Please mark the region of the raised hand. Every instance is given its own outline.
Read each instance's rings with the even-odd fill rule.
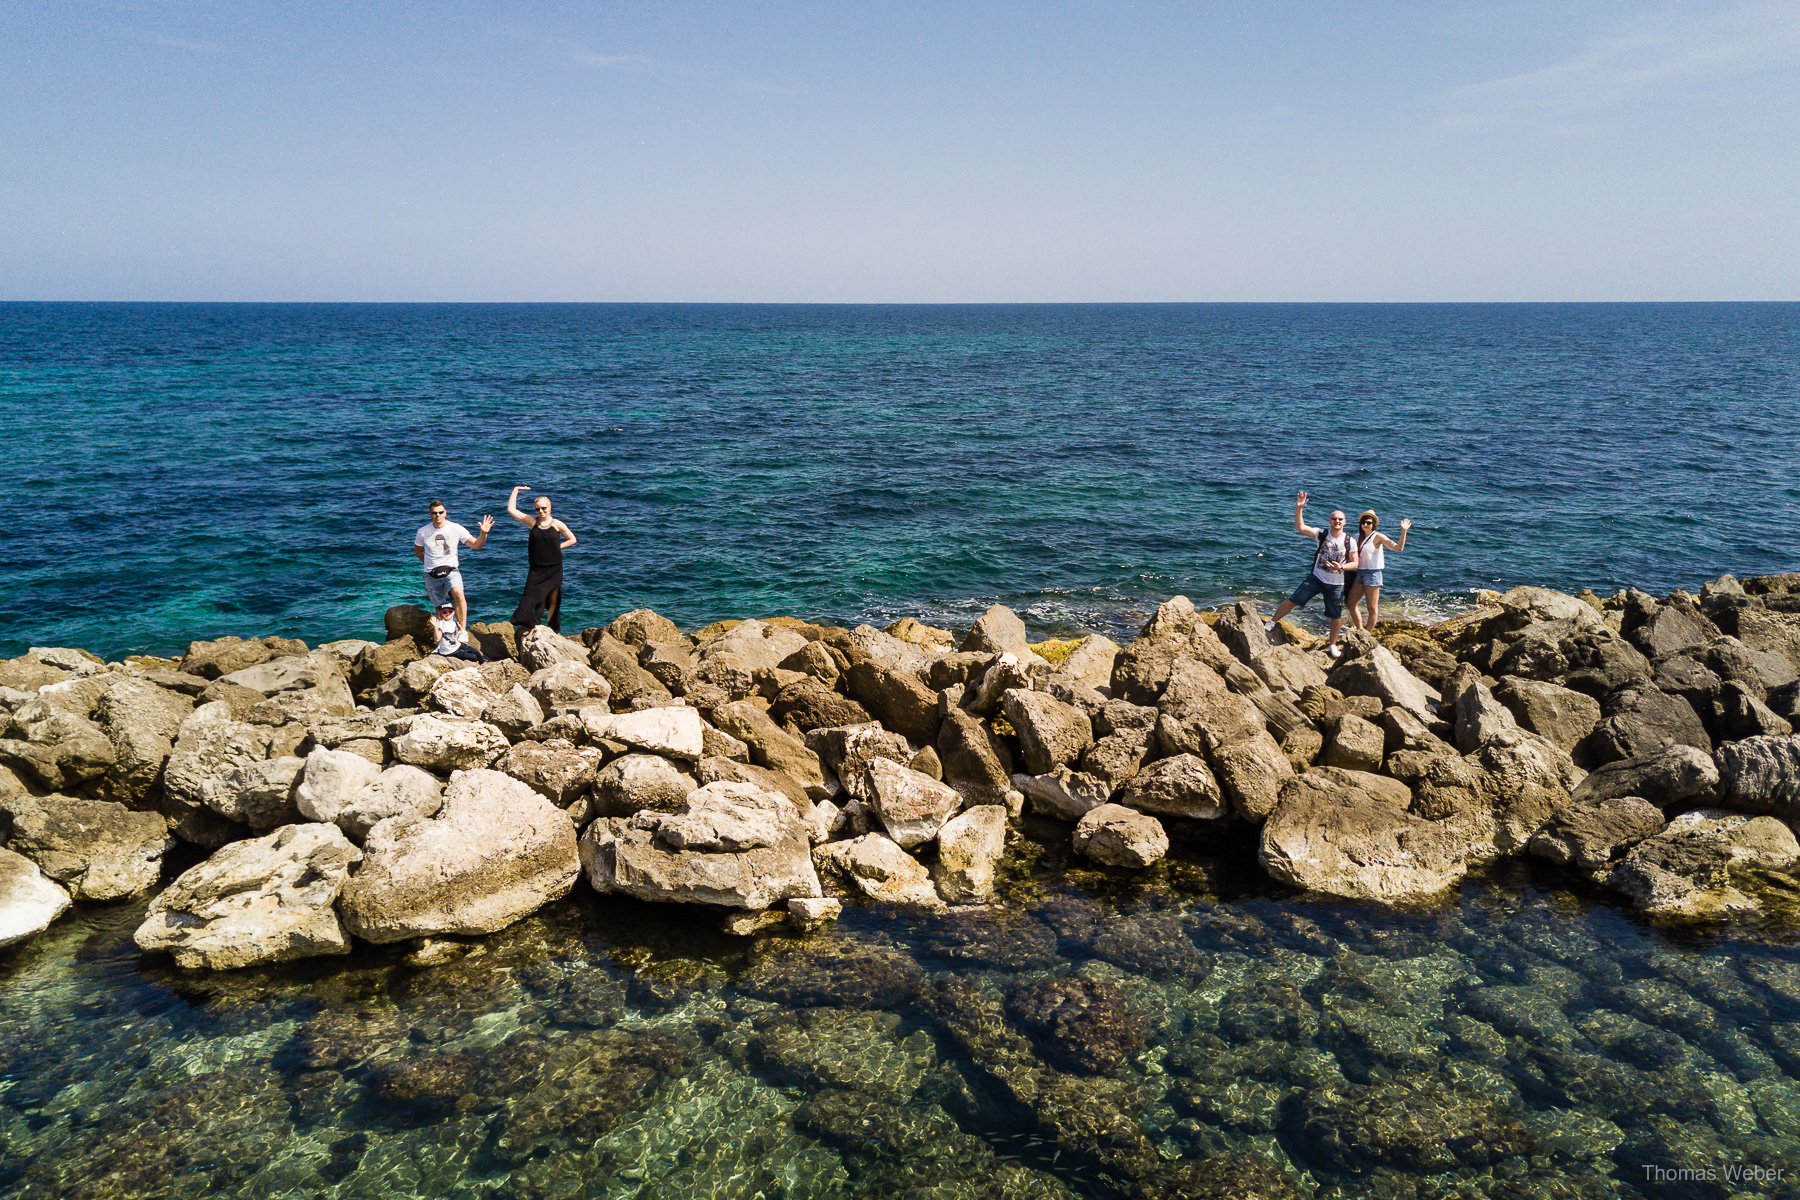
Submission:
[[[490,515],[484,515],[479,527],[482,534],[484,535],[491,531],[494,524],[494,518]]]
[[[1308,502],[1308,494],[1304,490],[1297,493],[1296,506],[1303,509]]]
[[[1410,530],[1412,523],[1409,517],[1400,521],[1400,526],[1403,533]]]
[[[512,490],[512,494],[515,499],[520,491],[533,490],[531,485],[517,485]]]

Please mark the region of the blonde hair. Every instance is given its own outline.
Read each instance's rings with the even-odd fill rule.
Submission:
[[[1359,515],[1359,526],[1364,518],[1373,521],[1375,529],[1379,529],[1379,515],[1372,509],[1366,510]]]

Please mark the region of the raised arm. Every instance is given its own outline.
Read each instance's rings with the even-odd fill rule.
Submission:
[[[528,526],[534,524],[534,518],[526,515],[517,507],[517,498],[521,491],[530,490],[530,485],[517,485],[511,492],[506,508],[507,514],[517,521]]]
[[[567,524],[557,519],[554,524],[565,540],[561,542],[560,548],[565,550],[577,544],[577,538]]]
[[[1410,518],[1402,519],[1400,524],[1401,532],[1401,536],[1398,543],[1389,543],[1396,552],[1400,552],[1404,550],[1408,532],[1412,523]]]
[[[1303,520],[1303,512],[1308,500],[1306,491],[1301,491],[1297,494],[1294,518],[1294,527],[1296,532],[1316,540],[1320,531],[1305,524]]]
[[[483,548],[494,523],[494,519],[491,514],[484,516],[480,524],[480,536],[466,543],[470,549],[477,550]]]

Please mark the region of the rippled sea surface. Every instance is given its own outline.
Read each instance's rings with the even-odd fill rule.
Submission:
[[[315,641],[380,634],[383,608],[421,595],[410,539],[432,497],[468,526],[492,512],[503,524],[465,571],[477,620],[508,616],[524,576],[524,531],[502,514],[512,484],[546,489],[582,541],[569,555],[567,619],[577,627],[647,604],[692,628],[723,617],[781,613],[847,622],[911,615],[957,625],[997,599],[1018,607],[1039,633],[1121,632],[1175,591],[1201,602],[1289,591],[1309,555],[1290,527],[1293,491],[1309,489],[1321,517],[1334,506],[1417,520],[1407,553],[1388,560],[1388,606],[1443,612],[1473,588],[1530,582],[1575,589],[1696,587],[1704,577],[1792,570],[1800,489],[1800,305],[1209,306],[63,305],[0,304],[0,499],[12,528],[0,544],[0,654],[39,644],[77,644],[108,655],[179,650],[192,637],[279,632]]]
[[[421,970],[379,947],[283,969],[185,975],[130,945],[142,905],[87,906],[0,964],[0,1194],[23,1197],[1164,1197],[1708,1197],[1800,1195],[1800,966],[1790,914],[1713,933],[1660,929],[1522,865],[1467,882],[1455,901],[1410,911],[1280,896],[1235,869],[1247,847],[1187,848],[1149,872],[1127,877],[1065,861],[1066,832],[1046,825],[1016,847],[994,910],[939,917],[864,909],[812,937],[726,938],[700,910],[597,898],[584,889],[447,964]]]

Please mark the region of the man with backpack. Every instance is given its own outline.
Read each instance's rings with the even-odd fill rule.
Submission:
[[[1290,597],[1279,605],[1264,629],[1272,632],[1275,624],[1296,608],[1306,606],[1314,596],[1322,596],[1331,632],[1326,652],[1335,659],[1341,655],[1338,643],[1343,621],[1345,572],[1355,570],[1358,564],[1356,537],[1347,531],[1345,513],[1335,510],[1330,516],[1328,529],[1319,529],[1305,525],[1303,517],[1308,498],[1305,490],[1297,494],[1294,522],[1296,532],[1315,540],[1316,548],[1310,571]]]

